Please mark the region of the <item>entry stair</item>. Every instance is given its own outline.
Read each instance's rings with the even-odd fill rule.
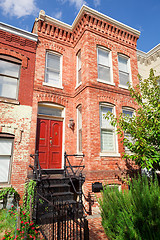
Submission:
[[[41,169],[37,152],[34,156],[34,166],[30,166],[33,171],[32,177],[29,177],[33,179],[37,182],[35,192],[34,206],[33,213],[33,218],[40,227],[42,233],[45,239],[58,240],[60,239],[65,240],[73,239],[88,240],[89,238],[88,222],[87,222],[83,204],[82,199],[82,186],[85,180],[85,179],[82,175],[82,171],[85,166],[71,166],[66,154],[65,159],[65,165],[64,169]],[[73,170],[74,167],[79,169],[81,170]],[[83,234],[83,238],[77,236],[82,236]]]
[[[64,176],[64,170],[56,170],[55,168],[54,173],[55,174],[50,174],[52,173],[45,175],[44,173],[42,176],[42,180],[40,184],[43,189],[43,193],[45,198],[46,198],[50,201],[52,201],[55,203],[59,203],[67,201],[73,201],[74,195],[75,194],[70,191],[71,185],[68,183],[70,182],[69,178]]]

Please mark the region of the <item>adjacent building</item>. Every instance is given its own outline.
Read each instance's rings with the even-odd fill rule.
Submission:
[[[137,53],[138,69],[139,73],[143,79],[145,79],[149,77],[149,73],[151,68],[155,71],[155,75],[158,76],[160,75],[160,44],[156,45],[156,46],[146,53],[142,51],[138,50],[137,49]]]
[[[27,171],[29,163],[30,147],[29,143],[30,141],[30,131],[32,111],[33,84],[34,80],[35,66],[35,62],[37,39],[36,35],[3,23],[0,23],[0,188],[5,186],[7,187],[13,185],[21,195],[23,192],[23,186],[27,177]]]

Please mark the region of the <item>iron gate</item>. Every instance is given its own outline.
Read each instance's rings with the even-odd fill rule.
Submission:
[[[41,231],[43,236],[46,240],[89,240],[89,235],[88,222],[85,217],[83,212],[81,206],[78,206],[78,203],[70,203],[65,202],[51,203],[50,201],[46,201],[42,196],[38,194],[37,215],[37,222],[40,226]]]

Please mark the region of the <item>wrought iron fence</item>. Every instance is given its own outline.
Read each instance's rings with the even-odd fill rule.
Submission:
[[[62,202],[51,202],[49,201],[39,194],[38,193],[37,215],[37,222],[40,226],[41,231],[44,238],[44,239],[49,240],[89,240],[89,235],[88,222],[82,210],[78,207],[77,203]]]

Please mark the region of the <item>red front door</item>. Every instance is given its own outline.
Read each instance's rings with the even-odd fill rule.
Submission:
[[[61,121],[45,119],[39,119],[38,117],[37,126],[37,147],[36,147],[39,152],[39,158],[40,164],[42,169],[61,168],[62,166],[62,128],[63,122]]]

